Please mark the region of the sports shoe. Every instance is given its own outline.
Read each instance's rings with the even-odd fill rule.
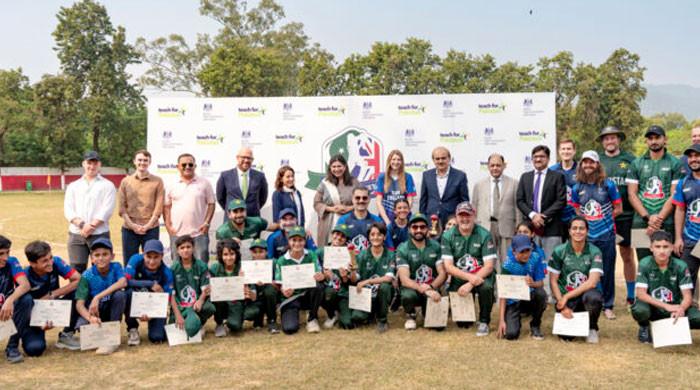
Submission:
[[[320,331],[320,327],[318,321],[315,319],[308,322],[307,323],[306,328],[308,333],[319,333]]]
[[[388,323],[386,322],[378,322],[377,327],[377,332],[379,333],[383,333],[387,331],[388,329]]]
[[[638,334],[638,339],[640,343],[650,344],[653,341],[648,324],[647,326],[640,326]]]
[[[55,346],[60,349],[67,349],[72,351],[75,350],[80,350],[80,342],[73,332],[60,332],[58,338],[57,342]]]
[[[609,309],[605,309],[604,312],[605,317],[609,320],[615,320],[616,318],[616,316],[614,312],[611,308],[607,308]]]
[[[113,353],[119,348],[118,344],[113,346],[109,346],[101,347],[97,348],[96,353],[96,354],[101,355],[108,355]]]
[[[415,330],[417,325],[416,324],[416,314],[407,314],[406,316],[406,320],[404,326],[405,330]]]
[[[539,326],[532,326],[530,331],[531,335],[531,337],[535,340],[543,340],[544,338],[543,334]]]
[[[333,318],[328,318],[324,321],[323,326],[324,329],[330,329],[334,327],[337,321],[338,317],[338,313],[336,312],[335,316],[331,317]]]
[[[588,334],[586,341],[587,343],[596,344],[599,342],[599,338],[598,331],[593,329],[592,328],[589,332],[589,336]]]
[[[139,329],[134,328],[128,330],[128,338],[127,345],[132,346],[136,346],[140,344],[140,336],[138,330]]]
[[[478,327],[477,328],[476,336],[480,337],[485,336],[487,336],[489,333],[489,325],[485,323],[479,323]]]
[[[8,362],[12,364],[17,363],[19,363],[23,361],[23,357],[18,348],[13,348],[9,349],[6,349],[6,358]]]
[[[225,337],[227,334],[227,330],[223,323],[221,324],[217,324],[215,328],[215,337]]]
[[[278,327],[276,326],[278,325],[274,322],[272,322],[268,324],[268,332],[271,334],[277,334],[280,332]]]

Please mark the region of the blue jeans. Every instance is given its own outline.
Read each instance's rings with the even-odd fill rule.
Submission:
[[[153,343],[166,342],[166,333],[164,327],[166,323],[166,318],[156,318],[148,320],[148,339]],[[130,316],[131,308],[131,301],[133,290],[131,289],[126,290],[127,298],[125,310],[125,321],[127,326],[127,330],[138,329],[139,325],[138,319]]]
[[[203,234],[193,238],[194,242],[194,249],[193,258],[201,260],[208,264],[209,259],[209,244],[210,242],[208,234]],[[173,260],[179,260],[175,243],[178,237],[176,236],[170,236],[170,240],[171,254]]]
[[[123,264],[126,266],[131,256],[139,253],[139,249],[142,249],[146,241],[153,239],[159,239],[159,227],[155,227],[148,230],[143,235],[135,233],[133,230],[121,227],[123,255]]]
[[[33,299],[29,294],[25,294],[18,299],[14,304],[13,320],[18,333],[10,337],[7,344],[6,350],[18,349],[21,340],[23,349],[28,356],[39,356],[45,350],[46,346],[44,340],[34,336],[29,325],[30,321],[31,313],[33,306]]]
[[[604,274],[602,276],[601,283],[603,295],[603,309],[612,309],[614,305],[615,291],[615,267],[616,259],[615,236],[612,232],[610,235],[601,237],[595,240],[589,242],[600,249],[602,253],[603,269]]]
[[[102,321],[121,321],[121,318],[124,313],[126,302],[126,293],[122,290],[120,290],[115,292],[111,295],[104,298],[100,301],[98,309],[99,311],[99,316]],[[76,326],[76,330],[79,330],[80,326],[89,324],[88,320],[87,320],[81,316],[77,321]],[[86,302],[86,307],[89,307],[90,302]]]

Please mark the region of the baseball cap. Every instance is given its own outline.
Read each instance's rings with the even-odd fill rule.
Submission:
[[[261,239],[258,238],[258,239],[253,240],[250,245],[250,249],[257,248],[267,249],[267,246],[265,241]]]
[[[113,246],[111,241],[107,238],[99,238],[95,240],[94,240],[90,246],[90,250],[92,251],[99,248],[105,248],[110,250],[111,251],[113,250]]]
[[[475,214],[475,210],[471,203],[467,201],[465,201],[458,204],[455,210],[455,215],[459,215],[460,214],[465,213],[469,215],[473,215]]]
[[[613,126],[609,126],[602,129],[600,133],[596,139],[596,141],[600,142],[604,136],[611,134],[614,134],[619,136],[620,137],[620,141],[624,141],[626,137],[624,133],[624,132]]]
[[[686,148],[683,154],[687,156],[688,156],[693,152],[700,153],[700,144],[694,144],[687,148]]]
[[[666,135],[665,131],[661,126],[655,125],[651,125],[647,130],[645,134],[645,138],[649,137],[651,135],[667,136]]]
[[[349,227],[345,224],[336,224],[334,228],[333,227],[332,232],[338,232],[344,235],[346,238],[349,237],[350,233]]]
[[[155,239],[152,239],[145,242],[143,251],[144,253],[153,252],[160,254],[163,254],[164,249],[163,245],[160,241]]]
[[[305,238],[306,236],[306,232],[304,228],[300,226],[296,226],[289,228],[287,232],[287,236],[290,240],[293,237],[300,237]]]
[[[582,155],[581,160],[582,161],[585,159],[589,159],[597,163],[599,163],[599,156],[597,152],[592,150],[587,150],[589,151],[585,151]]]
[[[427,217],[422,213],[417,213],[411,217],[409,221],[409,225],[413,224],[413,223],[421,221],[427,224],[429,222]]]
[[[246,207],[245,203],[240,199],[232,199],[228,204],[227,210],[230,211],[239,209],[243,208],[244,210]]]
[[[87,151],[84,155],[84,156],[83,160],[85,161],[94,160],[99,161],[101,160],[99,155],[96,151],[90,150],[92,151]]]
[[[513,235],[511,246],[515,254],[516,253],[520,253],[526,250],[532,250],[531,239],[527,235],[519,234],[514,236]]]
[[[296,218],[297,216],[295,210],[291,208],[284,208],[286,209],[282,209],[278,214],[278,218],[280,219],[285,216],[290,214],[294,217]]]

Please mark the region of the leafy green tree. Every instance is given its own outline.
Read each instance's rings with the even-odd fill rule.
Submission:
[[[0,165],[14,165],[16,160],[19,159],[26,164],[33,162],[31,156],[25,153],[22,144],[31,145],[37,143],[35,131],[34,133],[35,119],[31,112],[32,101],[32,90],[27,77],[23,74],[21,69],[15,70],[0,70]]]

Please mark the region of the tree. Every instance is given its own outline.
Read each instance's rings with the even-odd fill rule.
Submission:
[[[298,79],[299,91],[299,95],[303,96],[340,95],[338,76],[333,55],[316,44],[312,49],[307,51],[302,58],[302,65],[299,71]]]
[[[537,74],[534,81],[534,86],[537,91],[553,91],[555,94],[557,136],[560,140],[570,129],[574,106],[577,95],[576,83],[574,77],[575,70],[573,53],[567,51],[563,51],[550,58],[544,57],[540,58],[537,64]]]
[[[488,80],[497,67],[495,58],[488,54],[478,57],[460,51],[450,50],[442,61],[442,77],[441,86],[444,93],[483,93],[488,92],[490,88]]]
[[[22,146],[36,144],[34,129],[34,117],[31,112],[32,96],[32,90],[29,84],[29,79],[23,74],[21,69],[15,70],[0,70],[0,164],[14,165],[17,160],[26,164],[31,162],[31,155],[23,152],[28,149]]]

